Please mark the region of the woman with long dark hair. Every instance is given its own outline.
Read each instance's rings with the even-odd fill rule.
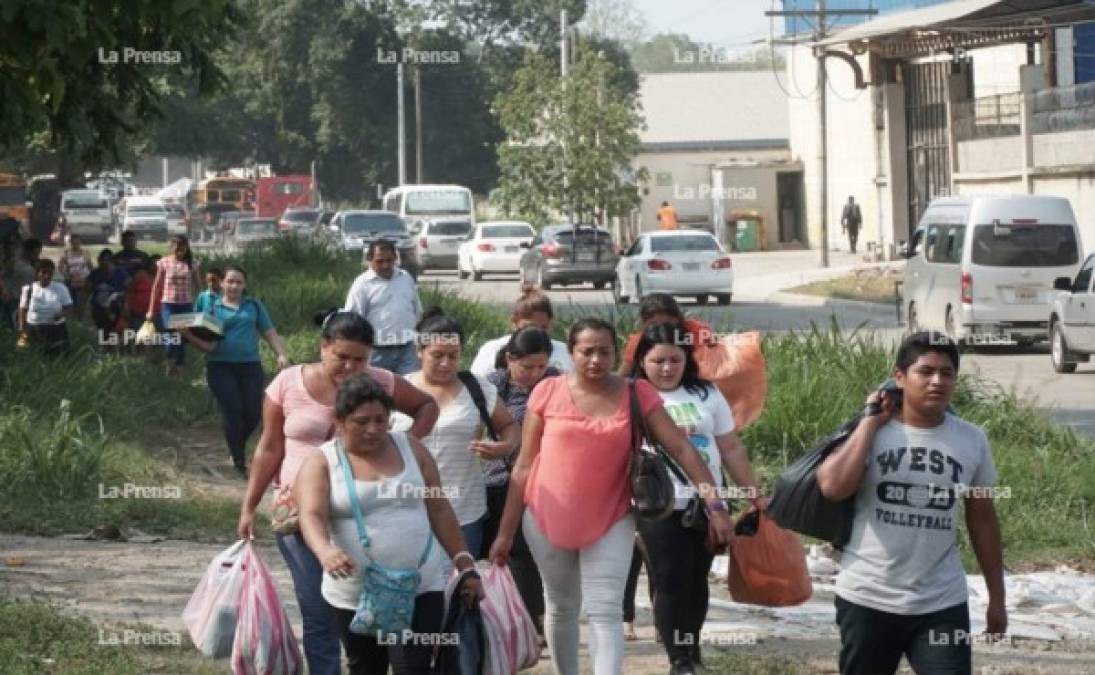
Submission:
[[[318,675],[337,675],[339,671],[339,632],[332,623],[327,605],[319,591],[324,569],[299,532],[298,511],[291,492],[300,469],[335,433],[335,402],[339,385],[357,373],[368,373],[393,400],[394,409],[414,418],[408,434],[419,438],[428,433],[437,419],[437,405],[432,398],[389,371],[369,366],[369,358],[374,342],[374,331],[367,321],[356,313],[332,311],[316,315],[316,323],[321,325],[319,362],[293,366],[282,370],[266,389],[262,415],[263,430],[255,452],[238,525],[239,536],[250,539],[255,511],[270,483],[276,483],[274,527],[278,546],[291,574],[304,625],[304,647],[309,672]]]
[[[157,262],[157,271],[152,288],[152,298],[160,300],[163,326],[166,331],[172,315],[192,312],[196,291],[202,286],[198,263],[193,256],[188,239],[182,235],[175,235],[169,239],[168,254]],[[181,370],[185,361],[186,344],[178,333],[174,332],[175,339],[168,341],[167,350],[169,372],[173,374]],[[153,320],[153,310],[151,305],[146,315],[146,319]]]
[[[553,342],[546,331],[536,326],[530,325],[517,330],[497,354],[495,370],[486,377],[498,389],[498,394],[519,427],[523,424],[529,397],[536,386],[546,378],[557,376],[561,372],[548,364],[553,350]],[[538,634],[543,638],[543,617],[544,611],[543,582],[519,526],[510,559],[510,568],[524,603],[537,627]],[[484,528],[484,556],[488,551],[497,534],[505,506],[512,470],[517,454],[517,449],[506,458],[485,460],[485,466],[488,513]]]
[[[659,323],[644,330],[637,344],[632,374],[636,380],[644,380],[652,384],[662,398],[665,411],[697,450],[720,488],[724,488],[723,471],[724,467],[744,494],[763,506],[746,450],[734,430],[734,418],[729,404],[713,384],[700,378],[693,356],[692,338],[687,330],[670,323]],[[654,594],[654,618],[675,675],[693,674],[695,665],[700,663],[700,633],[708,608],[708,574],[715,553],[706,544],[707,530],[686,527],[683,521],[685,510],[695,493],[695,486],[681,483],[674,475],[677,496],[674,515],[658,522],[640,522],[638,527],[647,555]]]

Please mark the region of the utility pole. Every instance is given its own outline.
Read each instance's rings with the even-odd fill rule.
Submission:
[[[416,173],[416,184],[422,184],[423,180],[422,159],[423,155],[422,146],[422,120],[420,67],[416,66],[414,73],[415,103],[415,125],[416,143],[415,147]]]
[[[404,94],[404,70],[402,60],[397,65],[397,124],[398,172],[399,185],[406,185],[406,154],[405,131]]]
[[[566,84],[569,58],[568,51],[568,42],[567,11],[563,8],[560,12],[560,32],[561,38],[560,43],[561,85],[563,94],[561,115],[567,113],[566,97]],[[561,139],[562,159],[563,200],[568,221],[572,220],[570,201],[569,185],[566,162],[566,142],[565,137]]]
[[[875,16],[879,11],[874,9],[827,9],[826,0],[815,0],[815,10],[799,10],[765,11],[767,17],[790,18],[803,18],[813,23],[812,41],[814,42],[814,54],[817,61],[817,93],[818,149],[817,153],[818,167],[818,203],[820,211],[820,230],[819,263],[822,268],[829,267],[828,235],[828,181],[827,150],[827,96],[828,78],[825,59],[827,55],[824,46],[816,44],[827,38],[832,24],[827,20],[842,16]],[[779,42],[792,45],[802,44],[805,40],[793,39]]]

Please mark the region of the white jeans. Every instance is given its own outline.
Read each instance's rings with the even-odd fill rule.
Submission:
[[[579,675],[579,614],[584,600],[590,628],[590,650],[595,675],[619,675],[622,671],[624,644],[622,621],[623,596],[632,555],[636,527],[633,517],[629,514],[619,520],[595,543],[581,550],[565,550],[554,547],[541,532],[530,512],[526,511],[523,520],[523,532],[542,577],[546,594],[545,634],[550,647],[553,666],[557,675]]]

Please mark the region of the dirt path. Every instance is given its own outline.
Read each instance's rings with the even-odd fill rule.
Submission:
[[[177,631],[186,639],[180,613],[207,564],[225,546],[176,541],[141,544],[0,535],[0,550],[5,560],[18,559],[22,564],[0,566],[0,593],[56,605],[68,611],[85,615],[102,624],[143,623],[162,631]],[[705,650],[729,649],[759,656],[781,655],[809,665],[814,673],[836,672],[835,656],[839,646],[833,625],[808,625],[805,618],[820,606],[831,605],[831,597],[824,594],[813,599],[804,610],[772,610],[741,605],[715,598],[709,618]],[[976,647],[977,667],[992,666],[991,673],[1035,673],[1058,674],[1095,673],[1095,645],[1089,642],[1024,640],[1011,647]],[[639,588],[638,642],[628,643],[625,670],[629,675],[656,675],[668,670],[661,647],[653,641],[650,612],[644,588]],[[276,577],[279,593],[300,633],[299,615],[288,574],[275,548],[262,544],[259,549]],[[757,643],[751,646],[726,646],[728,631],[755,632]],[[552,671],[545,660],[533,673],[546,675]],[[714,587],[716,596],[726,596],[720,586]],[[818,631],[830,633],[828,637],[817,637]]]

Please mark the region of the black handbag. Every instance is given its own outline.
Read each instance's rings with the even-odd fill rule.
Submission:
[[[824,438],[802,457],[786,469],[777,480],[773,496],[766,509],[767,515],[782,528],[830,542],[837,548],[842,548],[850,537],[855,513],[855,495],[840,501],[832,501],[823,496],[817,484],[817,471],[823,461],[852,434],[862,418],[861,414],[849,420],[835,432]]]
[[[675,485],[670,476],[668,466],[670,461],[660,443],[651,437],[642,414],[635,388],[635,381],[631,380],[629,384],[630,418],[632,449],[629,477],[632,495],[632,511],[639,518],[652,522],[663,520],[673,514],[676,492]]]

